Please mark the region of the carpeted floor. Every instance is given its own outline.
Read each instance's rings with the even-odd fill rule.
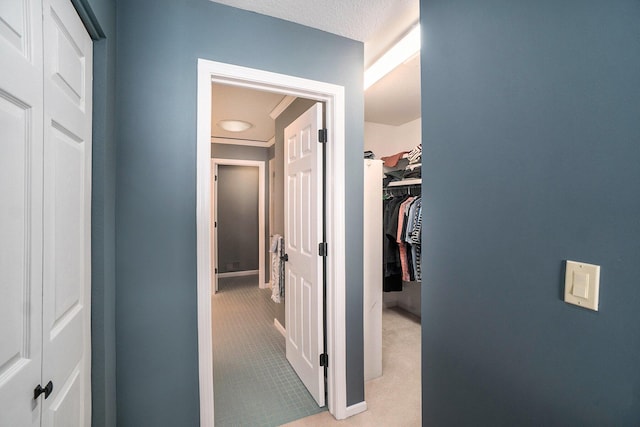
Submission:
[[[290,423],[285,427],[316,427],[339,426],[369,427],[373,426],[396,427],[419,427],[421,423],[421,327],[419,318],[399,308],[383,309],[383,376],[369,381],[365,385],[365,399],[368,409],[364,412],[344,420],[338,421],[327,412],[311,416]]]
[[[215,426],[219,427],[228,426],[276,426],[325,411],[318,406],[287,361],[285,354],[285,338],[273,327],[275,303],[270,300],[271,290],[258,288],[258,275],[219,279],[219,290],[212,298],[213,355],[214,375]]]

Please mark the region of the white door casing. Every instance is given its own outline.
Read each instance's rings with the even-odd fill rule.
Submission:
[[[320,354],[324,351],[323,336],[323,292],[322,259],[318,252],[318,244],[322,237],[323,218],[322,211],[322,159],[318,137],[318,131],[322,126],[322,103],[317,103],[285,129],[284,136],[285,148],[284,174],[285,178],[285,246],[288,260],[285,264],[286,326],[286,357],[320,407],[325,405],[324,381],[324,368],[319,365]]]
[[[330,413],[339,420],[366,410],[366,403],[362,402],[347,406],[346,389],[345,267],[345,139],[345,90],[343,86],[198,58],[197,66],[197,170],[196,193],[198,312],[198,333],[200,420],[201,426],[212,427],[214,423],[214,408],[212,354],[211,297],[210,231],[211,117],[211,86],[212,82],[275,92],[325,102],[326,114],[325,120],[329,142],[326,146],[326,174],[328,181],[326,192],[326,226],[328,253],[326,260],[327,302],[327,352],[330,358],[327,376],[327,406]]]
[[[276,169],[276,163],[275,158],[269,160],[268,166],[269,176],[269,198],[268,202],[269,206],[269,229],[268,231],[270,238],[273,237],[275,228],[274,222],[275,220],[275,206],[273,194],[275,193]]]
[[[42,12],[40,0],[3,0],[0,4],[0,111],[0,426],[40,426],[41,405],[32,399],[34,389],[41,381],[42,287],[42,135],[43,96],[42,75]]]

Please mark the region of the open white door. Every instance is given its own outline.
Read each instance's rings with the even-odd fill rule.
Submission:
[[[92,41],[74,8],[69,0],[43,0],[44,60],[44,195],[43,316],[43,386],[50,380],[53,385],[53,393],[43,401],[42,426],[89,426],[91,422],[90,353],[90,317],[91,153],[92,131]]]
[[[322,103],[317,103],[285,129],[285,245],[288,258],[285,269],[286,329],[286,357],[318,404],[323,407],[325,403],[324,376],[324,368],[320,366],[319,359],[324,350],[323,341],[323,295],[322,258],[318,251],[318,245],[322,236],[322,159],[318,137],[318,132],[322,123]]]

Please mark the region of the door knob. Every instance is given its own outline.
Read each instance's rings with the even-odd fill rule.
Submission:
[[[34,390],[34,400],[38,398],[40,394],[44,394],[44,398],[47,399],[51,393],[53,389],[53,384],[50,380],[44,388],[39,384]]]

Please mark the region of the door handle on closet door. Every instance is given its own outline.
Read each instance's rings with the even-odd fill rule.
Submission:
[[[36,400],[39,396],[39,395],[44,393],[44,398],[47,399],[53,390],[53,384],[50,380],[44,388],[39,384],[38,385],[34,390],[34,400]]]

